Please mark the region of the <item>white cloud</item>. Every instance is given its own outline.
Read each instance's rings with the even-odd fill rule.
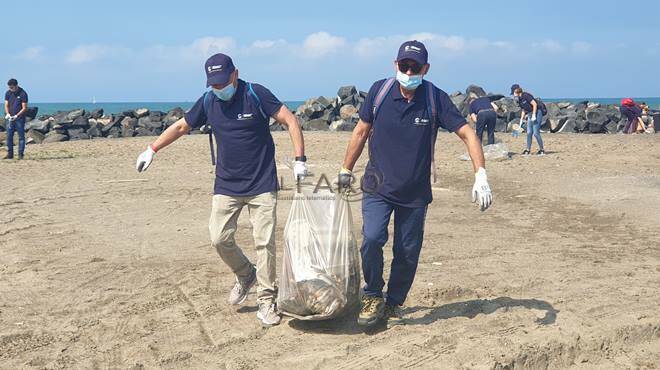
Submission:
[[[251,49],[269,49],[284,46],[288,43],[286,41],[282,39],[277,39],[279,40],[257,40],[253,42],[250,46]]]
[[[346,45],[346,40],[340,37],[334,36],[326,32],[318,32],[309,35],[305,38],[302,45],[302,49],[305,55],[309,57],[316,58],[322,57],[337,51]]]
[[[557,53],[563,51],[564,47],[558,42],[554,40],[547,40],[540,42],[532,43],[532,47],[540,50],[553,53]]]
[[[33,47],[29,47],[20,52],[17,56],[17,58],[24,60],[31,61],[38,59],[43,55],[44,48],[40,46],[35,46]]]
[[[199,55],[205,57],[205,58],[217,53],[223,53],[230,54],[234,49],[236,47],[235,42],[232,37],[204,37],[193,41],[192,45],[182,48],[183,53],[189,53]]]
[[[79,64],[91,62],[100,59],[112,57],[126,53],[129,50],[125,48],[98,44],[90,44],[86,45],[79,45],[69,52],[66,58],[66,62],[73,64]]]
[[[459,55],[468,52],[475,52],[490,49],[496,49],[511,50],[515,49],[515,44],[507,41],[493,41],[483,38],[479,38],[469,39],[461,36],[453,35],[444,35],[425,32],[408,35],[395,35],[386,37],[364,38],[359,39],[355,44],[353,50],[356,55],[364,58],[377,56],[390,55],[395,58],[399,46],[406,40],[417,40],[423,42],[427,48],[430,55],[439,55],[446,56]]]
[[[573,53],[580,54],[588,54],[592,51],[593,47],[590,43],[579,41],[577,41],[572,43],[572,45],[571,49]]]

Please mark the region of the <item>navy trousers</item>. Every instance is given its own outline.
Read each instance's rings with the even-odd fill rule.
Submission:
[[[414,280],[423,240],[425,218],[427,207],[415,208],[407,208],[393,204],[375,195],[365,193],[362,202],[363,230],[363,239],[361,248],[362,266],[365,281],[364,292],[366,296],[382,297],[384,284],[383,275],[384,260],[383,255],[383,248],[388,239],[388,227],[392,213],[394,214],[393,258],[387,292],[386,302],[391,305],[403,305]]]

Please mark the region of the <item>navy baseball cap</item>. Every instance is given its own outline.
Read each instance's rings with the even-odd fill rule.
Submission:
[[[515,90],[520,88],[520,85],[518,84],[513,84],[511,87],[511,95],[513,95],[515,91]]]
[[[205,64],[205,70],[207,77],[207,87],[216,84],[223,85],[228,83],[232,73],[236,70],[232,60],[229,56],[219,53],[208,58]]]
[[[424,44],[416,40],[406,41],[400,46],[396,60],[399,61],[406,59],[410,59],[415,61],[421,65],[427,64],[428,58],[428,53],[426,48]]]

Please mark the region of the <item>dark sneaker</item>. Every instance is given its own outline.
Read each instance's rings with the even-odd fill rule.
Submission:
[[[530,155],[530,150],[527,150],[527,149],[523,151],[522,154],[523,156],[528,155]]]
[[[230,292],[228,300],[229,304],[234,305],[239,305],[243,303],[247,298],[248,294],[250,290],[255,284],[257,280],[256,271],[254,266],[251,274],[247,279],[236,278],[236,282],[233,288]]]
[[[387,321],[387,327],[389,328],[398,325],[405,325],[405,320],[403,316],[401,306],[397,305],[393,305],[385,304],[384,317]]]
[[[24,155],[23,154],[19,154],[18,156],[18,160],[23,160],[24,159]]]
[[[539,150],[536,154],[538,156],[543,156],[545,155],[545,151],[543,149]]]
[[[263,327],[270,327],[279,324],[281,320],[281,316],[277,311],[274,303],[269,301],[259,303],[259,308],[257,312],[257,317],[261,322]]]
[[[374,297],[364,296],[361,303],[362,307],[358,317],[357,324],[361,326],[372,326],[377,323],[383,318],[385,307],[384,299],[381,297]]]

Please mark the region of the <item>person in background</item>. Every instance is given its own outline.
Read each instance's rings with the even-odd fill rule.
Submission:
[[[511,93],[518,104],[522,108],[521,112],[520,125],[522,128],[525,118],[527,118],[527,148],[523,151],[522,155],[529,155],[531,150],[532,142],[532,135],[536,138],[539,150],[536,154],[540,156],[545,155],[544,146],[541,136],[540,129],[545,111],[545,106],[541,103],[531,94],[525,91],[517,84],[513,84],[511,87]]]
[[[640,103],[640,105],[642,112],[641,119],[643,124],[645,125],[645,132],[648,133],[655,133],[654,120],[650,107],[644,102]]]
[[[497,120],[497,116],[496,112],[498,108],[493,102],[492,98],[488,96],[485,97],[477,98],[471,100],[469,106],[470,119],[476,124],[476,134],[480,141],[483,142],[483,135],[484,129],[487,129],[488,141],[488,145],[495,144],[495,138],[494,133]]]
[[[644,123],[641,118],[642,114],[642,109],[636,104],[632,98],[624,98],[621,102],[620,110],[622,117],[626,117],[628,120],[623,130],[624,134],[631,134],[637,132],[640,130],[644,131]]]
[[[25,142],[25,114],[27,110],[28,96],[26,92],[18,85],[18,81],[13,78],[8,81],[8,89],[5,94],[5,119],[7,122],[7,145],[8,153],[4,159],[13,159],[14,153],[14,131],[18,133],[19,140],[18,159],[20,160],[24,158]]]

